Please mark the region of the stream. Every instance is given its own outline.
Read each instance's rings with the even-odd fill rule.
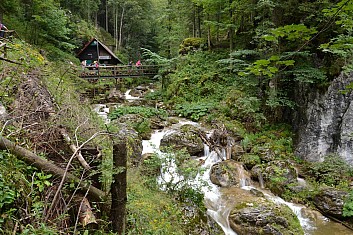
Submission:
[[[192,187],[199,188],[204,195],[204,200],[208,215],[220,225],[225,235],[238,235],[230,228],[228,217],[234,203],[234,200],[241,199],[242,192],[253,189],[255,189],[263,193],[267,199],[280,204],[286,204],[294,213],[297,216],[304,231],[305,235],[351,235],[352,231],[340,224],[332,221],[326,218],[319,213],[304,207],[304,206],[291,203],[285,201],[281,198],[273,195],[269,192],[265,190],[261,186],[257,187],[253,185],[249,185],[250,180],[246,178],[245,174],[240,174],[240,188],[221,188],[213,184],[210,180],[210,170],[213,165],[221,160],[219,156],[213,151],[209,151],[209,147],[205,144],[203,156],[199,158],[203,163],[197,176],[192,181],[187,183]],[[163,158],[163,154],[159,149],[160,143],[163,137],[171,133],[176,129],[186,124],[199,125],[198,123],[180,119],[179,123],[173,125],[162,130],[158,130],[153,132],[150,140],[142,140],[143,150],[142,155],[148,153],[156,153]],[[163,182],[174,183],[182,180],[182,176],[178,174],[177,167],[174,160],[163,163],[160,176],[158,180],[161,186]],[[103,104],[98,104],[93,106],[93,110],[101,116],[106,123],[110,123],[107,117],[109,113],[109,109],[107,105]],[[130,89],[125,93],[125,97],[129,102],[138,98],[129,95]],[[298,179],[302,184],[304,179]],[[240,169],[240,172],[245,171],[245,169]],[[163,191],[163,186],[160,187]]]
[[[237,235],[230,227],[228,219],[232,206],[234,198],[234,189],[228,188],[221,188],[213,184],[210,180],[210,170],[212,165],[220,161],[220,159],[214,151],[210,152],[208,146],[205,144],[204,156],[198,159],[200,160],[204,160],[202,167],[203,169],[192,182],[187,182],[190,185],[200,186],[202,183],[201,189],[204,195],[204,199],[207,210],[207,214],[211,216],[212,219],[218,223],[223,230],[225,235]],[[240,180],[241,184],[241,190],[249,190],[253,188],[264,193],[266,198],[276,203],[285,204],[291,209],[298,218],[303,229],[306,235],[351,235],[352,231],[340,224],[331,221],[317,212],[308,209],[304,206],[284,201],[282,198],[273,195],[269,192],[260,188],[246,184],[250,181],[245,178],[245,173],[244,178]],[[142,154],[149,153],[159,152],[159,146],[162,138],[173,131],[172,129],[177,128],[184,124],[190,124],[197,125],[196,123],[181,121],[181,122],[161,131],[155,131],[152,135],[150,140],[143,140],[143,150]],[[161,170],[161,176],[158,180],[158,182],[171,180],[177,182],[183,177],[178,175],[175,163],[169,161],[168,165],[163,165],[164,169]],[[159,154],[159,156],[163,156],[163,154]],[[206,185],[202,184],[206,181]],[[239,190],[235,193],[239,194]]]

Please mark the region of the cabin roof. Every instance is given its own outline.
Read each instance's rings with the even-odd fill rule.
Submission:
[[[119,63],[123,64],[123,63],[109,48],[104,44],[96,38],[92,38],[91,40],[86,43],[82,49],[78,52],[76,56],[79,57],[93,41],[97,41],[97,43],[103,47],[112,57],[119,61]]]

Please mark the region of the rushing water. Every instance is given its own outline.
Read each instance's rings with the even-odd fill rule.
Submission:
[[[205,146],[204,156],[199,159],[204,162],[202,166],[203,170],[197,176],[189,185],[197,187],[202,184],[201,189],[204,194],[205,205],[207,209],[207,213],[220,225],[226,235],[236,235],[236,233],[230,228],[228,218],[234,199],[234,192],[225,190],[221,191],[219,187],[210,182],[210,171],[212,166],[222,159],[214,152],[210,152],[208,146]],[[306,235],[352,235],[352,231],[338,223],[333,222],[321,215],[320,213],[307,209],[303,206],[287,202],[282,199],[263,190],[263,182],[260,182],[261,189],[256,189],[264,193],[265,197],[276,203],[286,204],[297,216],[304,230]],[[173,128],[177,128],[185,124],[197,125],[197,123],[187,121],[183,121],[174,125],[170,128],[154,132],[151,137],[151,140],[145,140],[142,142],[143,146],[143,150],[142,154],[158,152],[161,157],[163,153],[159,151],[160,142],[164,135],[174,132]],[[176,164],[172,160],[163,164],[164,169],[162,172],[158,182],[168,181],[167,182],[182,180],[182,176],[177,173]],[[108,124],[109,120],[107,117],[109,113],[109,107],[104,104],[98,104],[93,106],[93,110]],[[244,169],[240,169],[239,174],[241,177],[240,182],[241,190],[250,190],[253,186],[246,185],[248,181],[245,176]],[[136,100],[138,97],[129,96],[130,90],[125,93],[126,100]],[[298,178],[298,182],[304,186],[305,182],[303,179]],[[241,198],[241,191],[236,191],[237,198]]]
[[[201,189],[204,195],[205,205],[207,209],[207,214],[220,225],[226,235],[236,235],[236,233],[230,228],[228,219],[232,206],[234,198],[231,194],[223,193],[218,186],[215,185],[210,182],[210,172],[212,165],[220,161],[221,158],[214,152],[209,152],[209,148],[206,144],[205,147],[204,156],[199,159],[204,161],[202,167],[203,169],[192,182],[188,182],[189,185],[202,185]],[[347,235],[352,234],[352,232],[340,224],[334,223],[330,221],[318,213],[315,219],[306,217],[302,210],[308,210],[303,206],[287,202],[280,198],[271,194],[262,189],[256,189],[264,193],[266,198],[276,203],[288,205],[298,218],[302,227],[306,235]],[[152,153],[159,150],[160,142],[164,135],[171,133],[176,126],[180,126],[187,123],[185,122],[174,125],[170,128],[161,131],[157,131],[153,133],[150,140],[143,141],[143,153]],[[161,175],[157,182],[176,182],[182,180],[182,176],[178,174],[175,163],[172,161],[163,164],[164,170],[161,171]],[[244,169],[240,169],[239,174],[244,176],[240,178],[241,189],[238,190],[250,190],[253,186],[246,185],[249,181],[244,174],[241,174]],[[300,178],[301,184],[305,183]],[[194,124],[196,123],[188,122],[188,124]],[[159,152],[162,155],[163,157],[163,153]]]
[[[131,89],[130,89],[126,91],[124,95],[126,100],[130,102],[132,102],[132,101],[140,99],[139,97],[132,96],[130,95]]]
[[[110,110],[109,107],[105,104],[95,104],[93,107],[93,111],[97,113],[99,117],[100,116],[104,121],[106,125],[107,124],[110,122],[110,118],[109,120],[108,115]]]

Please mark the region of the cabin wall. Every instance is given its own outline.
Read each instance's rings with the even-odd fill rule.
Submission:
[[[87,47],[85,51],[82,53],[81,53],[79,57],[80,61],[86,60],[90,63],[92,63],[92,62],[97,60],[98,59],[97,48],[96,46],[90,46],[88,47]]]

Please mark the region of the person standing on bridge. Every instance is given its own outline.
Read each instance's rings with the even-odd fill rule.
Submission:
[[[84,73],[87,65],[87,60],[83,60],[81,63],[82,73]]]
[[[5,31],[6,30],[8,30],[8,28],[3,24],[2,23],[0,20],[0,38],[3,37],[4,37]]]
[[[139,59],[136,63],[136,66],[138,73],[141,73],[140,66],[142,65],[140,60]]]
[[[99,62],[98,61],[94,61],[94,69],[96,70],[95,73],[97,76],[99,73]]]

